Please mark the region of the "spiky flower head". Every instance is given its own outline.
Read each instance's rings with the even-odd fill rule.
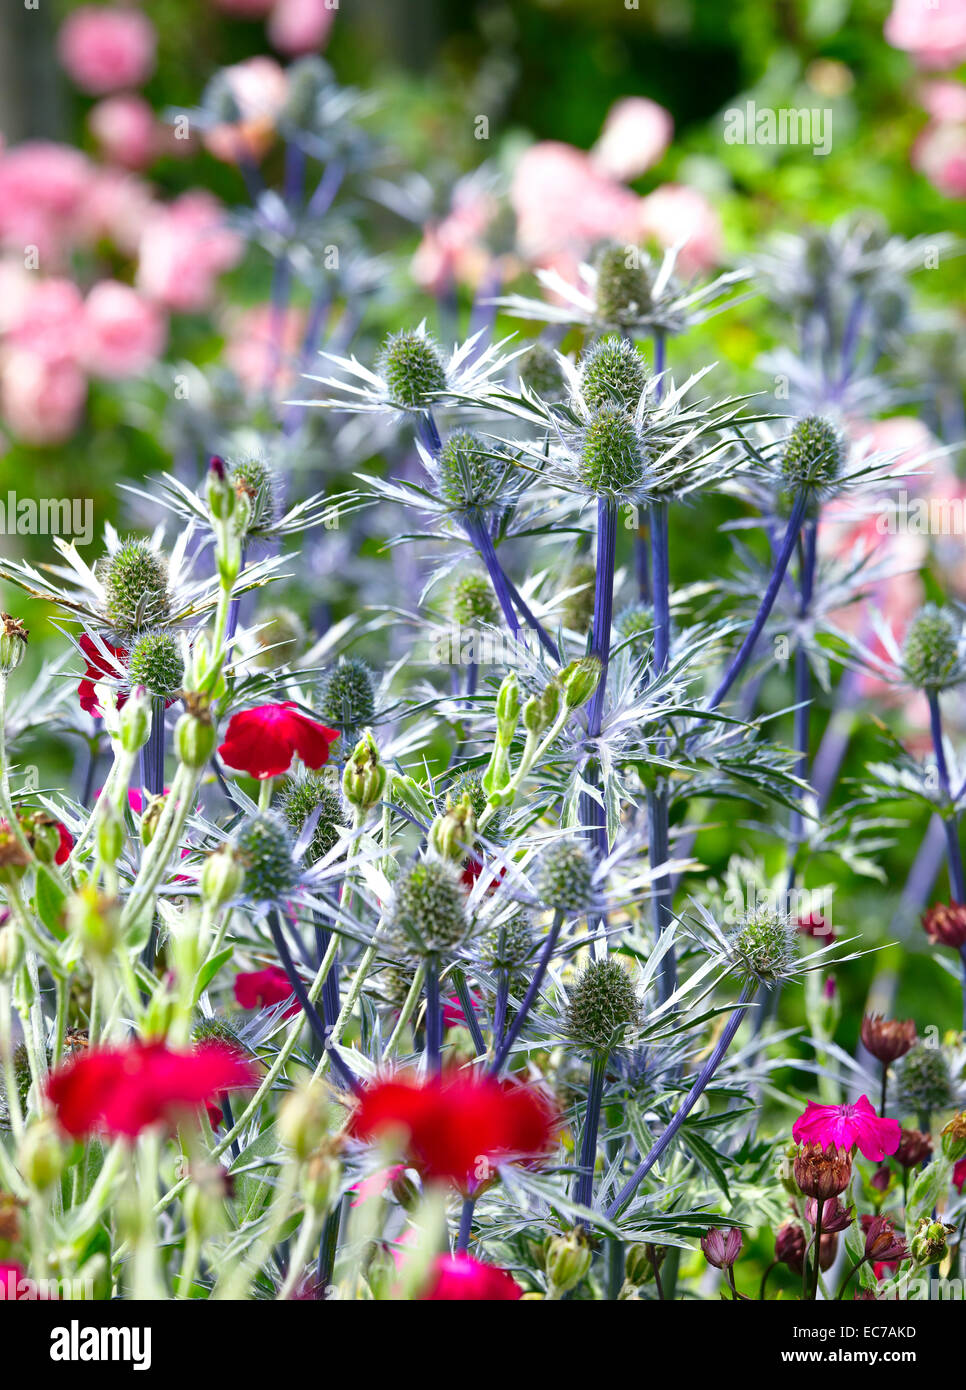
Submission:
[[[533,953],[534,935],[532,923],[528,914],[522,910],[515,913],[506,921],[490,929],[481,941],[480,949],[483,962],[495,971],[504,970],[512,975],[523,967]]]
[[[956,1093],[947,1056],[943,1049],[922,1041],[910,1050],[900,1064],[898,1071],[897,1100],[904,1111],[916,1114],[929,1114],[951,1108],[956,1104]]]
[[[307,771],[303,776],[290,779],[284,786],[280,801],[281,812],[293,833],[297,836],[309,818],[318,810],[319,814],[305,857],[310,864],[322,859],[339,840],[339,827],[344,819],[341,797],[332,789],[324,775]]]
[[[609,243],[598,252],[595,262],[597,274],[596,304],[598,320],[609,325],[627,327],[638,321],[651,305],[651,284],[646,261],[637,247]]]
[[[960,651],[961,623],[951,610],[929,603],[919,610],[908,629],[902,655],[904,673],[912,686],[927,690],[938,690],[963,678]]]
[[[165,557],[143,540],[129,538],[122,542],[118,550],[101,561],[98,568],[105,592],[105,612],[114,630],[119,636],[129,638],[145,630],[165,623],[170,617],[171,606],[168,585],[168,569]]]
[[[537,341],[519,359],[517,370],[519,380],[544,400],[553,403],[560,401],[563,397],[565,389],[563,375],[555,352],[549,346]]]
[[[833,421],[819,415],[810,415],[797,420],[785,443],[781,464],[783,478],[789,491],[796,493],[800,491],[826,491],[833,485],[841,473],[846,453],[846,445],[842,434]]]
[[[273,811],[262,811],[245,818],[233,836],[235,851],[245,870],[244,892],[258,901],[274,901],[291,891],[298,879],[298,869],[293,856],[293,842],[288,826],[281,815]]]
[[[472,571],[461,576],[454,587],[450,600],[450,607],[453,620],[462,626],[475,626],[482,623],[495,624],[498,620],[499,612],[489,579],[484,573]]]
[[[262,669],[271,669],[291,663],[298,655],[305,643],[306,629],[300,617],[291,609],[279,607],[259,612],[257,639],[259,650],[254,663]]]
[[[587,489],[600,496],[618,497],[638,490],[644,478],[645,464],[639,432],[631,415],[619,404],[609,401],[592,411],[583,432],[577,470],[580,480]]]
[[[642,603],[635,603],[624,608],[616,617],[614,621],[614,626],[621,637],[634,639],[650,637],[654,624],[653,606]]]
[[[247,1053],[251,1050],[242,1040],[236,1028],[227,1019],[216,1017],[200,1018],[192,1030],[192,1040],[199,1044],[214,1042],[222,1043],[238,1051]]]
[[[394,884],[389,920],[390,936],[403,954],[409,957],[423,957],[450,953],[464,941],[469,929],[465,906],[465,897],[457,871],[447,861],[437,858],[418,859],[404,870]]]
[[[595,898],[593,881],[594,865],[591,853],[581,840],[558,840],[543,851],[537,866],[536,887],[541,901],[551,908],[570,914],[584,913],[590,909]]]
[[[471,808],[476,819],[480,819],[488,803],[488,794],[483,785],[481,773],[467,771],[460,774],[447,789],[445,796],[439,803],[445,807],[447,800],[456,803],[468,795]],[[505,808],[497,811],[488,822],[486,832],[488,839],[498,839],[501,827],[505,824],[507,813]]]
[[[407,997],[415,977],[415,970],[399,964],[390,964],[381,969],[378,974],[377,981],[381,995],[388,1002],[398,1008],[403,1005]]]
[[[168,698],[182,687],[184,670],[179,643],[170,632],[157,631],[146,633],[139,637],[131,648],[128,665],[131,686],[143,685],[152,696]]]
[[[433,405],[438,395],[447,389],[446,374],[440,349],[432,338],[417,330],[404,330],[391,335],[386,339],[379,358],[379,372],[386,384],[391,402],[400,408],[413,409],[428,409]]]
[[[589,963],[569,991],[567,1006],[567,1027],[569,1036],[584,1047],[600,1052],[609,1052],[623,1043],[628,1030],[638,1026],[641,1014],[640,1005],[629,975],[619,960],[611,955],[602,960]]]
[[[645,387],[647,378],[645,362],[632,343],[623,338],[612,337],[600,340],[583,357],[579,366],[579,381],[581,392],[588,406],[594,408],[610,403],[620,404],[627,408],[636,405]]]
[[[798,938],[796,926],[787,914],[766,903],[757,905],[745,913],[728,939],[731,957],[737,970],[748,978],[768,983],[781,980],[791,972],[798,957]]]
[[[316,705],[317,711],[323,722],[343,732],[354,731],[370,723],[375,715],[375,694],[372,672],[365,662],[356,658],[346,658],[324,674],[320,682]]]
[[[319,97],[333,82],[333,72],[329,64],[318,55],[308,55],[291,64],[287,70],[288,90],[283,114],[287,121],[300,128],[311,128],[315,118]]]
[[[505,467],[479,437],[468,431],[459,430],[453,433],[444,442],[438,458],[439,493],[450,506],[460,509],[486,506],[492,503]]]
[[[263,458],[254,455],[249,458],[233,463],[230,472],[230,480],[238,497],[246,503],[248,509],[246,531],[250,533],[270,528],[276,517],[277,500],[275,475],[271,467]]]
[[[584,560],[575,564],[566,576],[565,588],[578,590],[568,596],[562,607],[562,614],[564,625],[573,631],[584,632],[589,628],[593,617],[596,571],[594,565]]]

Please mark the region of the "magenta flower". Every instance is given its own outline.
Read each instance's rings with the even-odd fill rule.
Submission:
[[[899,1122],[886,1118],[880,1118],[866,1096],[862,1095],[856,1103],[842,1106],[824,1106],[809,1102],[804,1113],[794,1122],[792,1133],[796,1143],[816,1142],[824,1147],[832,1145],[842,1149],[852,1149],[857,1145],[864,1157],[878,1162],[887,1155],[895,1153],[899,1145],[901,1132]]]

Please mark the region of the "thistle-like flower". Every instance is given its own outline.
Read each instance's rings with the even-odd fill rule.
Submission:
[[[937,691],[950,688],[966,680],[966,642],[961,618],[950,609],[928,604],[921,609],[909,626],[902,652],[902,668],[910,685],[928,691]]]
[[[405,958],[416,958],[455,953],[467,938],[470,928],[466,910],[466,899],[456,871],[443,858],[420,858],[403,870],[393,887],[393,897],[388,919],[388,939]]]
[[[323,858],[338,842],[345,815],[340,796],[329,784],[324,775],[309,772],[301,777],[290,779],[283,788],[280,803],[281,812],[292,832],[297,835],[312,817],[315,823],[311,838],[305,852],[305,858],[311,864]]]
[[[97,572],[103,586],[105,615],[112,629],[120,638],[130,638],[147,629],[163,625],[171,616],[167,561],[162,553],[148,542],[135,538],[129,538],[120,543],[116,550],[99,563]]]
[[[232,840],[235,852],[244,869],[244,893],[256,901],[267,902],[277,901],[294,888],[299,876],[299,871],[294,856],[294,841],[288,826],[282,816],[274,812],[260,812],[244,819],[234,834]]]
[[[633,344],[622,338],[607,338],[599,341],[585,354],[578,365],[580,388],[583,398],[593,410],[611,402],[629,408],[635,407],[645,389],[647,377],[646,363]]]
[[[151,695],[170,700],[181,687],[184,675],[184,666],[179,643],[171,632],[157,631],[142,634],[132,645],[128,660],[127,676],[132,688],[142,684]]]
[[[366,663],[356,658],[346,658],[325,673],[320,681],[316,701],[316,708],[321,718],[350,738],[358,730],[373,721],[376,711],[376,699],[372,672]]]
[[[928,1114],[952,1108],[957,1102],[957,1094],[946,1051],[923,1040],[907,1053],[897,1071],[897,1102],[901,1109],[913,1114]]]
[[[641,1014],[641,1006],[628,972],[616,957],[609,956],[589,963],[569,990],[566,1011],[566,1028],[568,1036],[583,1047],[599,1053],[609,1053],[626,1042],[628,1033],[639,1025]]]
[[[535,879],[539,899],[553,910],[575,915],[589,911],[595,902],[594,864],[591,852],[582,840],[557,840],[542,852],[538,864]]]

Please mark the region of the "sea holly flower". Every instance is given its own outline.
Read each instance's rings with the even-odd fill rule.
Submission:
[[[464,1253],[437,1256],[430,1271],[428,1287],[420,1296],[420,1301],[513,1301],[522,1298],[523,1289],[507,1271],[479,1261]]]
[[[230,720],[225,739],[217,751],[228,766],[261,780],[287,774],[296,755],[311,769],[318,770],[328,761],[330,748],[339,736],[338,732],[323,725],[302,712],[293,701],[261,705],[236,713]]]
[[[852,1150],[857,1146],[865,1158],[878,1161],[895,1152],[900,1143],[900,1126],[896,1120],[880,1117],[864,1094],[855,1103],[840,1106],[820,1105],[810,1102],[801,1116],[795,1121],[792,1131],[795,1141]]]
[[[381,1080],[365,1087],[350,1121],[350,1133],[357,1139],[370,1142],[398,1135],[408,1162],[428,1179],[450,1182],[464,1191],[495,1179],[500,1164],[542,1157],[549,1151],[558,1122],[547,1101],[534,1089],[488,1077],[470,1077],[457,1073],[419,1082],[405,1076]]]
[[[115,1137],[133,1138],[149,1127],[160,1124],[169,1129],[223,1092],[252,1086],[257,1078],[251,1063],[234,1050],[214,1041],[188,1050],[173,1049],[161,1042],[136,1041],[121,1047],[91,1048],[52,1073],[46,1090],[61,1128],[76,1138],[102,1133]]]

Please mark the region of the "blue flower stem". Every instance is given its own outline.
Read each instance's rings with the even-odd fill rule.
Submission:
[[[807,650],[801,639],[796,646],[794,682],[796,707],[794,715],[794,745],[799,754],[795,773],[803,781],[808,781],[810,766],[809,757],[811,716],[811,674]],[[809,616],[813,594],[816,564],[817,520],[812,520],[805,526],[800,590],[799,616],[803,620]],[[795,835],[800,836],[802,828],[802,816],[796,815],[792,828]]]
[[[498,972],[497,988],[492,1030],[492,1036],[494,1052],[503,1041],[508,1003],[510,974],[508,970],[503,969]]]
[[[349,1090],[356,1094],[361,1090],[359,1084],[334,1047],[329,1046],[328,1032],[323,1021],[309,997],[308,993],[295,965],[282,929],[279,914],[273,910],[267,916],[269,928],[282,965],[304,1014],[322,1047],[329,1055],[334,1070]]]
[[[470,1240],[476,1199],[471,1196],[465,1198],[461,1206],[460,1223],[456,1250],[460,1253],[466,1253],[468,1249]]]
[[[438,961],[429,955],[426,960],[425,979],[426,1009],[426,1025],[425,1029],[427,1070],[430,1074],[438,1075],[441,1070],[442,1032],[442,1018]]]
[[[709,708],[714,709],[719,705],[747,664],[776,599],[797,542],[807,503],[806,494],[800,493],[795,500],[778,555],[764,595],[754,620],[738,652],[729,665],[722,680],[710,700]]]
[[[588,705],[588,738],[595,741],[601,732],[610,651],[618,512],[617,501],[613,498],[601,495],[598,499],[598,521],[594,605],[591,634],[590,654],[597,657],[601,664],[600,678]],[[590,841],[600,859],[608,853],[606,809],[593,797],[584,792],[581,799],[581,819],[588,829]],[[586,770],[587,782],[599,786],[599,767],[595,760],[590,760]]]
[[[600,1117],[608,1055],[607,1051],[595,1051],[592,1057],[579,1157],[579,1172],[575,1187],[575,1200],[577,1204],[587,1207],[591,1205],[593,1197],[593,1187]]]
[[[958,903],[966,903],[966,878],[959,835],[959,818],[954,809],[954,801],[945,754],[942,723],[938,692],[934,689],[926,691],[929,708],[931,733],[941,790],[948,806],[948,814],[941,815],[947,846],[947,865],[952,899]],[[963,1022],[966,1029],[966,946],[960,950],[963,975]]]
[[[165,723],[165,701],[163,697],[153,696],[152,701],[152,720],[149,738],[140,751],[140,769],[142,789],[148,795],[162,795],[164,785]]]
[[[553,920],[529,986],[511,1025],[499,1046],[490,1068],[490,1074],[499,1075],[538,995],[556,946],[563,920],[563,912],[558,908],[554,913]]]
[[[641,521],[638,526],[635,538],[635,573],[637,578],[639,599],[646,604],[650,598],[650,566],[648,552],[648,529],[646,521]],[[662,329],[654,332],[653,343],[654,369],[655,377],[664,372],[666,365],[666,336]],[[663,393],[663,382],[656,387],[656,398],[659,403]]]
[[[492,539],[486,526],[478,516],[468,516],[464,523],[467,535],[483,561],[511,636],[519,638],[521,629],[519,620],[513,602],[508,581],[499,563]]]
[[[655,676],[659,677],[667,669],[670,646],[670,576],[667,502],[656,502],[651,509],[651,527],[652,589],[654,614],[653,667]],[[660,778],[658,786],[647,790],[649,862],[652,872],[668,859],[670,847],[669,820],[669,798],[664,780]],[[670,876],[665,876],[655,885],[653,897],[653,921],[656,942],[673,920],[673,887]],[[677,987],[676,955],[671,948],[662,959],[660,973],[660,997],[662,1003],[672,995]]]
[[[487,1048],[475,1011],[464,971],[458,967],[451,972],[454,986],[463,1013],[466,1026],[470,1034],[478,1057],[485,1055]]]
[[[323,983],[321,995],[323,1017],[327,1024],[334,1025],[339,1013],[339,955],[335,954],[329,970]],[[317,959],[315,963],[317,969],[320,966],[331,943],[331,933],[322,925],[317,913],[314,927]]]
[[[745,986],[737,1004],[716,1045],[706,1060],[688,1094],[668,1125],[606,1212],[608,1220],[614,1220],[632,1196],[637,1188],[666,1150],[715,1074],[734,1038],[746,1012],[746,1006],[755,994],[756,982],[750,981]]]

